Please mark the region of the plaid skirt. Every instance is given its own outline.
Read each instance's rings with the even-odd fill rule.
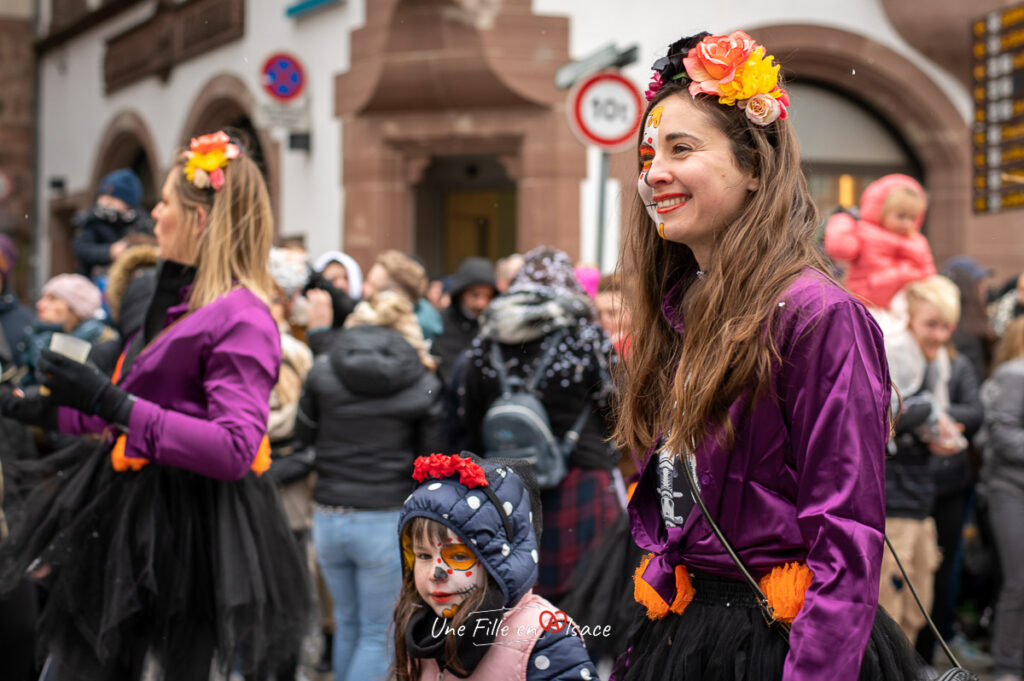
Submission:
[[[613,524],[620,510],[619,503],[613,490],[611,470],[572,468],[559,486],[541,493],[543,529],[540,542],[539,580],[534,591],[545,598],[557,601],[569,590],[573,573],[590,548],[599,544],[605,533]]]

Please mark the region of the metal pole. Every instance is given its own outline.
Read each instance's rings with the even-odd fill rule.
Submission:
[[[605,195],[609,164],[609,155],[607,151],[602,150],[599,175],[598,196],[597,229],[597,265],[599,270],[603,271],[603,258],[605,234]]]

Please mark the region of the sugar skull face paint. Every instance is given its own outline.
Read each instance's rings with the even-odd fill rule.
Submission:
[[[654,190],[648,182],[648,175],[655,156],[659,141],[659,129],[664,108],[664,104],[659,104],[650,112],[645,121],[644,133],[639,148],[639,154],[642,165],[638,183],[638,191],[648,213],[657,228],[659,236],[664,239],[664,224],[657,212],[657,205],[654,199]]]
[[[684,93],[670,95],[661,100],[648,117],[643,142],[653,149],[639,149],[642,170],[638,182],[638,191],[662,239],[689,246],[699,265],[709,266],[717,236],[730,227],[749,200],[749,195],[759,187],[759,179],[738,165],[731,138],[723,130],[721,121],[705,112],[693,99]]]
[[[478,590],[485,588],[486,579],[484,570],[473,552],[457,537],[449,531],[445,533],[443,541],[431,542],[427,537],[418,537],[413,540],[415,586],[420,596],[440,617],[451,618],[465,601]]]

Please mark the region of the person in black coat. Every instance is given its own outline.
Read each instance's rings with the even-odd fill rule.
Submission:
[[[315,359],[300,399],[294,434],[302,444],[314,444],[316,480],[313,491],[313,540],[321,570],[333,600],[336,626],[333,648],[333,667],[336,679],[353,681],[384,677],[388,664],[385,641],[392,608],[401,588],[400,550],[395,530],[403,501],[413,490],[413,461],[417,456],[441,451],[446,441],[439,380],[434,373],[434,360],[428,355],[409,300],[393,292],[383,292],[357,305],[329,350]]]
[[[929,463],[935,488],[935,495],[931,515],[936,525],[938,544],[941,551],[941,562],[935,574],[933,605],[931,615],[940,632],[946,640],[952,639],[954,632],[956,587],[954,567],[959,561],[960,541],[967,505],[976,477],[970,466],[967,448],[949,456],[932,456]],[[984,409],[980,394],[980,380],[976,373],[971,359],[962,354],[954,354],[950,361],[950,375],[948,384],[949,402],[947,412],[951,419],[963,427],[963,436],[969,441],[981,428],[984,418]],[[925,661],[930,662],[935,652],[936,640],[929,627],[922,627],[915,646]]]
[[[469,347],[479,330],[479,319],[497,293],[494,267],[490,261],[482,257],[469,257],[462,261],[452,279],[450,294],[452,303],[443,312],[443,332],[432,346],[432,352],[440,358],[440,362],[438,371],[443,380],[447,381],[458,358]]]
[[[524,255],[524,264],[507,292],[492,302],[482,317],[480,334],[466,356],[465,375],[461,390],[461,416],[466,427],[468,450],[484,454],[481,426],[488,408],[501,394],[499,380],[491,362],[491,345],[498,342],[508,375],[529,378],[539,360],[556,341],[556,355],[538,384],[539,398],[547,412],[553,436],[560,442],[587,406],[591,410],[568,460],[568,474],[558,486],[541,494],[545,522],[541,536],[540,569],[537,593],[556,602],[567,592],[574,569],[590,548],[599,543],[620,509],[612,484],[612,473],[618,457],[606,440],[609,433],[605,400],[607,383],[604,365],[611,351],[607,336],[596,322],[591,301],[576,279],[571,261],[564,252],[548,247],[539,247]]]
[[[0,234],[0,329],[2,333],[0,340],[0,371],[5,372],[14,364],[15,360],[25,352],[28,337],[31,333],[35,317],[32,311],[20,302],[10,283],[9,277],[17,260],[18,252],[12,240],[6,234]]]
[[[131,169],[121,168],[110,173],[101,180],[97,190],[97,198],[89,210],[78,214],[71,220],[77,229],[72,245],[76,260],[78,273],[91,277],[98,276],[129,246],[135,243],[154,243],[152,222],[146,212],[140,208],[143,191],[141,181]]]

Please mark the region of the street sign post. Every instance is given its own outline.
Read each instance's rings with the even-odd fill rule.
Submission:
[[[597,237],[597,259],[599,267],[603,264],[605,221],[605,187],[608,175],[609,153],[629,147],[634,142],[645,109],[641,93],[632,83],[616,71],[602,71],[589,76],[578,83],[570,93],[567,110],[570,126],[585,145],[596,146],[601,149],[601,161],[598,190]]]

